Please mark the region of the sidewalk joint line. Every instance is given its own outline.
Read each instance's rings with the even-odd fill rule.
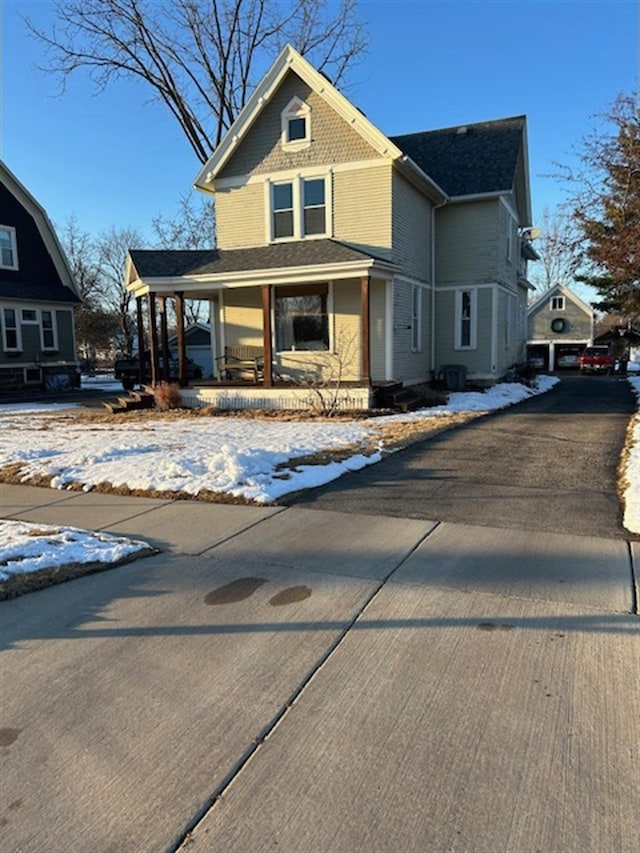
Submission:
[[[328,648],[289,696],[258,736],[255,737],[235,766],[224,777],[211,795],[196,812],[172,847],[168,848],[168,853],[178,853],[189,841],[193,833],[210,812],[265,742],[273,733],[299,699],[305,689],[320,672],[358,621],[373,602],[393,575],[440,526],[440,522],[436,522],[433,527],[427,530],[397,564],[382,578],[350,621],[341,631]]]
[[[209,551],[213,551],[222,545],[238,537],[275,517],[288,509],[288,507],[283,507],[281,508],[277,508],[277,511],[268,516],[257,520],[237,531],[228,535],[214,544],[206,547],[201,551],[194,554],[193,556],[201,556]]]
[[[634,555],[630,540],[626,540],[629,557],[631,579],[631,613],[634,615],[638,615],[638,577],[634,560]]]

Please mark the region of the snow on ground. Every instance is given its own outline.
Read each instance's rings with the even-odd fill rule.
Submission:
[[[624,476],[626,484],[624,495],[624,515],[623,524],[626,529],[634,533],[640,533],[640,376],[627,377],[638,398],[638,413],[634,417],[631,429],[631,439]]]
[[[48,569],[56,569],[70,564],[111,563],[120,561],[142,550],[149,551],[148,543],[112,535],[73,528],[5,520],[0,520],[0,582],[6,581],[12,576],[22,575]]]
[[[548,389],[558,380],[540,376],[537,390],[518,384],[501,384],[483,393],[451,393],[448,404],[404,415],[349,421],[296,422],[225,417],[138,421],[122,424],[73,421],[73,412],[62,421],[12,409],[7,412],[0,406],[0,467],[19,462],[24,481],[41,476],[48,478],[52,488],[64,489],[72,483],[81,483],[86,491],[105,481],[115,487],[180,492],[195,495],[203,491],[223,492],[265,504],[291,491],[316,487],[383,458],[379,427],[392,421],[439,418],[455,413],[488,411],[507,406]],[[322,465],[296,464],[293,460],[327,451],[353,449],[345,460]]]

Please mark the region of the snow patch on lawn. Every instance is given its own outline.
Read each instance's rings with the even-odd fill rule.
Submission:
[[[123,560],[140,551],[149,549],[148,543],[108,534],[83,530],[77,528],[7,520],[0,520],[0,582],[6,581],[12,576],[28,574],[42,570],[59,568],[71,564],[112,563]]]

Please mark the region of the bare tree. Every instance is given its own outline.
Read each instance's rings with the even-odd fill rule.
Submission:
[[[575,278],[596,288],[602,299],[595,307],[607,312],[618,312],[631,321],[640,317],[640,112],[637,99],[631,96],[621,95],[601,118],[604,122],[582,140],[577,168],[563,167],[562,178],[569,187],[572,214],[583,243],[583,266]]]
[[[142,81],[154,99],[162,102],[175,118],[200,162],[205,162],[248,99],[258,79],[278,51],[289,41],[337,86],[343,82],[347,69],[366,46],[366,36],[356,14],[356,0],[339,0],[339,6],[326,0],[139,0],[70,0],[56,3],[57,24],[49,32],[38,28],[27,19],[31,32],[49,48],[50,63],[45,70],[56,73],[64,86],[68,76],[80,68],[88,71],[100,91],[118,77]]]
[[[105,309],[116,316],[118,320],[120,341],[119,349],[126,355],[131,355],[136,332],[136,320],[134,310],[134,299],[132,293],[127,290],[124,283],[125,262],[129,249],[142,245],[143,239],[137,229],[131,226],[120,228],[112,226],[100,234],[96,241],[97,255],[102,284],[101,300]]]
[[[196,196],[194,192],[180,195],[175,217],[169,218],[161,214],[152,219],[151,226],[156,238],[157,247],[163,249],[213,249],[215,245],[215,206],[213,200]]]
[[[540,258],[531,275],[531,280],[539,289],[544,291],[558,284],[569,285],[572,281],[580,263],[580,247],[573,218],[565,211],[559,210],[552,214],[548,208],[544,209],[541,226],[541,235],[535,242],[535,249]]]
[[[99,269],[96,256],[96,246],[90,234],[80,228],[75,216],[71,215],[62,227],[56,229],[63,247],[82,300],[85,305],[96,305],[99,300],[101,292],[101,285]]]

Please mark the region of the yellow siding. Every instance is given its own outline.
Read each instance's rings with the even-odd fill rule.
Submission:
[[[216,223],[217,245],[220,249],[243,248],[258,246],[266,244],[265,219],[265,191],[263,183],[259,183],[227,190],[219,190],[216,194]]]
[[[426,281],[431,281],[431,213],[432,203],[401,175],[394,171],[393,180],[393,261],[398,264],[406,275]]]
[[[391,249],[391,164],[382,164],[378,166],[344,172],[336,172],[333,177],[333,236],[337,239],[352,243],[383,255]]]
[[[250,345],[263,346],[263,332],[261,294],[260,287],[228,290],[224,294],[224,316],[225,346]]]
[[[329,106],[322,96],[314,92],[293,72],[289,72],[270,102],[258,117],[219,177],[262,174],[277,171],[375,158],[380,155],[356,131]],[[310,107],[311,145],[300,151],[284,151],[281,144],[281,114],[295,95]]]

